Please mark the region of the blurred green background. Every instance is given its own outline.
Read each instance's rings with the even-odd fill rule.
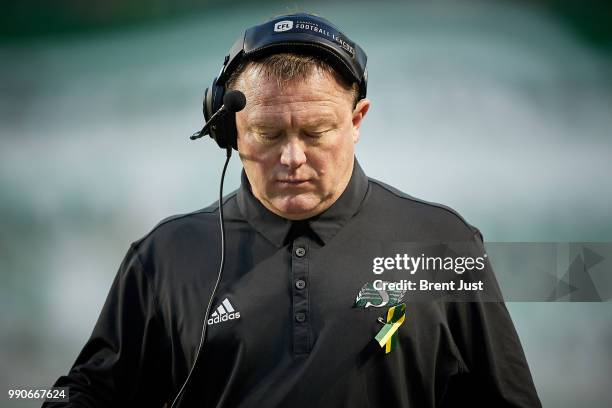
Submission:
[[[25,1],[6,4],[0,21],[0,390],[4,394],[2,406],[39,406],[33,403],[9,403],[6,392],[11,387],[47,386],[66,373],[89,336],[123,255],[131,243],[168,215],[193,211],[214,202],[224,155],[211,141],[190,142],[187,137],[202,126],[201,98],[234,40],[245,28],[280,13],[304,10],[321,14],[337,24],[368,52],[370,109],[356,154],[366,172],[412,195],[451,206],[482,231],[487,241],[512,242],[612,241],[612,7],[609,2],[582,1],[285,2],[157,1]],[[521,338],[542,401],[546,407],[612,407],[612,303],[512,303],[507,303]],[[227,193],[239,185],[240,162],[234,157],[226,181]]]

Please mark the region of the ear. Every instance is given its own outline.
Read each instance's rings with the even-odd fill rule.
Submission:
[[[358,142],[360,134],[360,127],[364,118],[370,107],[371,103],[369,99],[365,98],[359,101],[356,106],[352,113],[353,138],[354,143]]]

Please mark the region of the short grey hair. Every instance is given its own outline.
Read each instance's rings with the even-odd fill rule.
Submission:
[[[288,81],[306,79],[315,70],[327,73],[333,76],[343,88],[350,92],[353,98],[353,109],[356,105],[359,98],[359,85],[355,82],[351,83],[344,77],[338,73],[336,69],[322,59],[312,55],[296,53],[279,53],[266,56],[258,59],[250,60],[241,62],[228,79],[225,84],[226,90],[234,90],[242,73],[249,67],[259,70],[259,73],[269,78],[275,78],[280,87]]]

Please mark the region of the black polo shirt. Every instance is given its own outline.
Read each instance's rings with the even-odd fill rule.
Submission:
[[[406,304],[405,322],[399,327],[396,347],[388,354],[374,339],[384,322],[389,303],[388,293],[373,292],[380,301],[365,307],[356,301],[365,285],[377,279],[392,281],[411,276],[404,270],[389,270],[381,274],[373,274],[373,258],[401,243],[467,242],[483,252],[481,234],[450,208],[414,199],[378,181],[366,177],[356,160],[352,176],[343,194],[328,210],[309,220],[294,223],[270,212],[254,197],[243,171],[241,188],[224,199],[227,256],[224,272],[212,304],[205,344],[182,401],[182,407],[333,407],[540,406],[520,343],[503,302],[477,301],[414,301],[409,291],[400,300]],[[120,267],[94,331],[68,375],[59,378],[55,386],[69,386],[72,406],[137,406],[160,407],[173,398],[188,374],[199,342],[204,312],[217,276],[220,257],[220,235],[217,204],[199,211],[165,219],[143,238],[133,243]]]

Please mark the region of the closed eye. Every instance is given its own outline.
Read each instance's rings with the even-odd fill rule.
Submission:
[[[277,131],[255,131],[254,133],[257,139],[266,142],[272,142],[280,138],[280,137],[282,133]]]
[[[333,129],[325,129],[327,130],[315,131],[304,131],[304,134],[309,137],[313,138],[317,138],[321,137],[332,130]]]

